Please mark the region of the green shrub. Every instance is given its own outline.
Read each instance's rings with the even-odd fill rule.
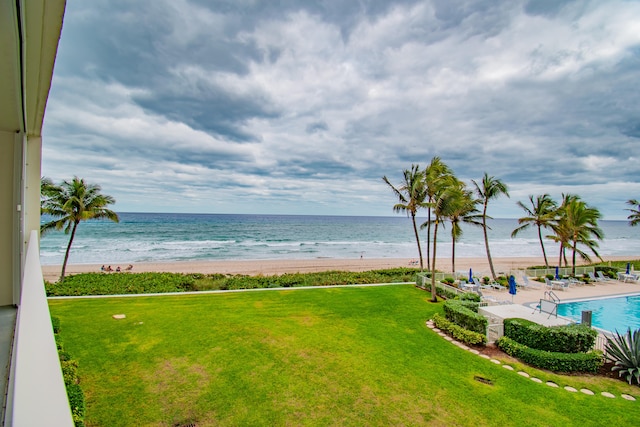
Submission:
[[[63,350],[62,342],[58,333],[54,334],[58,348],[58,354],[63,377],[75,427],[84,427],[85,403],[84,394],[79,384],[78,367],[78,362],[70,357],[72,356]]]
[[[469,345],[482,345],[486,344],[487,339],[486,335],[476,332],[468,330],[448,320],[444,317],[436,313],[433,317],[434,324],[440,329],[448,333],[454,338],[459,341]]]
[[[65,384],[76,384],[79,382],[78,371],[78,362],[75,360],[66,360],[60,362],[64,380]]]
[[[629,327],[627,333],[621,336],[616,330],[616,335],[613,340],[607,336],[606,352],[607,350],[607,359],[615,363],[611,371],[618,371],[619,377],[625,376],[630,385],[635,380],[640,386],[640,328],[632,333]]]
[[[515,357],[523,362],[539,368],[557,372],[587,372],[596,373],[603,363],[603,354],[599,351],[594,351],[587,353],[569,353],[551,352],[530,348],[507,337],[503,336],[496,342],[497,346],[510,356]]]
[[[604,275],[610,278],[617,279],[618,268],[614,267],[602,266],[596,266],[594,271],[602,271]]]
[[[436,284],[436,292],[437,296],[448,299],[455,299],[458,295],[458,293],[452,290],[448,289],[443,286],[438,286],[438,284]]]
[[[480,303],[481,299],[481,298],[479,294],[471,292],[467,292],[467,293],[460,294],[458,295],[458,299],[462,301],[472,301]],[[475,311],[477,312],[477,306]]]
[[[76,427],[84,427],[85,403],[84,394],[81,388],[78,384],[71,384],[67,386],[67,393],[74,423]]]
[[[598,332],[585,325],[569,325],[546,327],[524,319],[504,319],[504,335],[518,342],[531,348],[541,350],[553,352],[574,353],[583,353],[593,349]]]
[[[126,294],[180,292],[195,290],[194,285],[195,281],[191,275],[172,273],[114,273],[110,274],[98,273],[84,273],[66,277],[62,283],[46,284],[47,296],[86,295],[103,295]]]
[[[52,315],[51,320],[53,331],[54,334],[58,334],[60,331],[60,319],[57,317],[53,316]]]
[[[488,322],[485,317],[477,313],[478,303],[471,301],[448,300],[444,303],[443,307],[446,318],[456,324],[468,330],[482,334],[486,334],[486,330]]]
[[[445,277],[442,281],[448,285],[453,285],[455,281],[452,277]]]
[[[62,341],[59,335],[58,334],[54,334],[54,338],[58,352],[64,350],[63,347]]]

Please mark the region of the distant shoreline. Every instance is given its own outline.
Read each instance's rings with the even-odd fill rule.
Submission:
[[[277,275],[287,273],[306,273],[335,270],[340,271],[363,271],[404,267],[417,267],[409,264],[417,258],[385,258],[369,259],[365,257],[348,259],[328,258],[276,260],[225,260],[154,262],[134,263],[132,272],[165,272],[182,273],[266,275]],[[501,257],[492,259],[496,272],[506,272],[512,269],[524,268],[531,266],[544,265],[544,259],[540,257]],[[477,275],[489,275],[489,266],[486,257],[476,257],[472,258],[456,258],[456,272],[468,271],[471,267]],[[100,264],[75,264],[67,266],[66,275],[93,272],[100,272]],[[44,279],[52,282],[57,280],[60,274],[61,265],[42,265]],[[451,271],[451,258],[438,258],[436,262],[436,268],[440,271]],[[640,259],[639,256],[603,256],[604,261],[612,261]],[[115,270],[118,265],[111,263],[111,267]],[[128,264],[123,264],[119,266],[124,269]],[[580,260],[577,264],[585,264]]]

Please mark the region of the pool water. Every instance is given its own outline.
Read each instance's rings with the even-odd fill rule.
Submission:
[[[558,307],[558,315],[570,318],[578,322],[581,321],[581,312],[587,310],[592,310],[592,326],[613,332],[616,330],[621,333],[625,333],[629,327],[633,331],[640,329],[640,295],[627,296],[561,303]]]

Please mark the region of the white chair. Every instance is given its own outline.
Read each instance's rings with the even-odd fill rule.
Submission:
[[[534,286],[529,280],[528,278],[524,273],[522,277],[523,279],[523,284],[522,286],[527,289],[534,289],[532,288],[538,289],[539,287],[538,285]]]
[[[569,285],[568,282],[553,280],[555,281],[550,281],[546,276],[545,278],[546,285],[549,290],[551,290],[558,289],[563,291],[568,289]]]

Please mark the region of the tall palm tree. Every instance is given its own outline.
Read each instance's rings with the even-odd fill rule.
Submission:
[[[451,175],[437,181],[436,188],[432,204],[432,210],[434,227],[433,238],[433,246],[431,266],[431,286],[432,302],[436,302],[437,298],[435,282],[437,246],[437,234],[439,225],[444,223],[453,209],[455,197],[455,189],[459,187],[459,180]],[[427,225],[426,222],[423,227]]]
[[[419,165],[412,165],[411,169],[403,171],[404,180],[400,186],[396,187],[392,184],[386,176],[383,176],[383,180],[392,190],[398,198],[399,202],[393,206],[394,212],[406,212],[411,219],[418,250],[421,271],[424,267],[422,251],[416,221],[416,215],[419,209],[424,207],[426,194],[423,177],[423,172],[420,171]]]
[[[579,196],[570,194],[566,194],[562,193],[562,203],[556,210],[554,219],[550,225],[551,228],[555,234],[547,237],[559,243],[559,253],[558,266],[562,266],[562,262],[564,258],[564,265],[567,266],[568,262],[566,256],[566,249],[571,247],[570,243],[572,235],[571,227],[565,212],[568,205],[579,199]]]
[[[630,221],[629,224],[631,226],[635,226],[639,224],[640,224],[640,202],[636,199],[631,199],[626,202],[626,203],[634,208],[630,209],[625,209],[631,212],[627,219]]]
[[[452,271],[455,276],[455,244],[461,238],[463,233],[461,223],[465,223],[482,226],[482,222],[478,220],[480,217],[478,209],[476,208],[478,201],[474,199],[472,191],[468,190],[462,181],[458,181],[458,185],[454,185],[450,188],[448,204],[446,213],[448,218],[451,223],[452,253]]]
[[[100,194],[101,186],[93,184],[88,184],[82,179],[75,177],[70,181],[64,181],[59,185],[54,185],[49,181],[41,180],[41,191],[44,189],[41,199],[41,212],[53,216],[53,220],[42,225],[41,230],[42,235],[53,229],[59,230],[63,229],[66,234],[71,233],[66,250],[61,273],[60,281],[64,280],[66,268],[70,251],[78,225],[82,221],[93,219],[108,219],[115,222],[120,222],[116,213],[105,207],[116,202],[112,196]]]
[[[438,156],[434,156],[424,172],[424,176],[427,206],[427,220],[423,225],[423,227],[426,223],[427,231],[427,269],[430,270],[430,264],[431,222],[432,205],[433,203],[441,180],[453,175],[452,171]]]
[[[542,237],[542,228],[549,228],[554,220],[556,216],[557,203],[547,194],[536,196],[536,200],[532,195],[528,196],[532,207],[530,208],[520,201],[516,203],[526,212],[526,216],[519,218],[518,223],[520,226],[513,230],[511,237],[516,237],[518,233],[529,228],[531,226],[536,225],[538,232],[538,236],[546,266],[548,269],[549,265]]]
[[[590,257],[586,252],[579,249],[578,244],[584,245],[595,255],[599,258],[601,258],[596,250],[598,243],[592,238],[594,237],[599,240],[603,240],[604,234],[598,225],[598,221],[601,217],[601,214],[597,208],[590,207],[589,205],[578,197],[572,199],[563,209],[563,215],[565,219],[567,227],[570,233],[570,246],[572,250],[572,274],[575,275],[576,261],[576,254],[578,254],[587,261],[590,261]]]
[[[475,191],[483,205],[482,220],[482,224],[487,255],[492,277],[495,281],[496,276],[490,252],[487,231],[489,228],[487,224],[487,218],[492,219],[487,214],[487,208],[489,201],[498,197],[503,194],[509,197],[507,185],[503,183],[500,179],[490,176],[485,172],[480,185],[475,180],[471,180],[475,187]]]

